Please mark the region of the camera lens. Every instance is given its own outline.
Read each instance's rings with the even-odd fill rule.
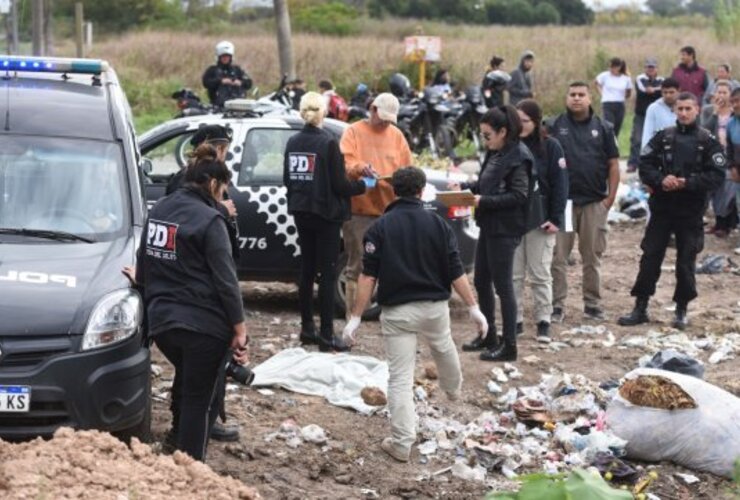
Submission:
[[[226,366],[226,375],[227,375],[234,380],[244,385],[250,386],[253,381],[255,375],[248,367],[240,365],[231,361],[229,361]]]

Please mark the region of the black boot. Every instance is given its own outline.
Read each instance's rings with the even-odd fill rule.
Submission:
[[[537,342],[544,343],[550,343],[551,341],[549,329],[550,325],[547,321],[540,321],[537,325],[537,331],[536,338]]]
[[[672,326],[677,329],[683,331],[689,324],[687,316],[687,304],[677,303],[676,307],[675,316]]]
[[[497,344],[497,335],[495,327],[491,326],[487,335],[484,337],[480,335],[476,337],[473,341],[463,344],[462,349],[464,351],[481,351],[489,349],[495,348]]]
[[[649,297],[637,297],[634,308],[629,315],[623,316],[618,319],[617,323],[622,326],[634,326],[649,322],[649,318],[647,312]]]
[[[319,337],[319,352],[345,352],[350,351],[351,347],[349,346],[339,337],[333,335],[330,337],[326,336]]]
[[[308,345],[312,344],[321,345],[321,338],[317,335],[315,331],[306,331],[302,330],[299,337],[301,344]]]
[[[480,359],[486,361],[517,361],[517,349],[516,344],[512,344],[507,342],[502,342],[497,348],[484,351],[480,354]]]

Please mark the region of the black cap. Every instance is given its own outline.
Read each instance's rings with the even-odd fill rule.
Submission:
[[[196,147],[205,142],[213,143],[216,142],[231,142],[232,136],[233,135],[232,131],[229,127],[225,127],[221,125],[207,125],[198,129],[198,130],[192,137],[190,142],[192,146]]]

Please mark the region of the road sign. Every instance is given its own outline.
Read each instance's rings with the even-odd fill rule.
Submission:
[[[434,36],[412,36],[405,38],[404,42],[405,46],[405,58],[413,62],[435,62],[441,60],[441,38]]]
[[[0,0],[0,14],[9,14],[11,9],[11,0]]]

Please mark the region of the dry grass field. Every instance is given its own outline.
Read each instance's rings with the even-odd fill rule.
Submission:
[[[537,54],[536,77],[537,96],[547,111],[554,112],[561,108],[565,84],[574,79],[591,79],[606,66],[606,61],[613,56],[624,57],[633,76],[641,72],[643,59],[648,56],[658,57],[664,74],[674,65],[681,46],[690,44],[697,48],[700,63],[709,67],[721,62],[729,62],[740,70],[740,53],[736,46],[718,43],[709,27],[633,27],[596,25],[584,27],[513,27],[428,24],[423,27],[426,34],[440,34],[443,38],[443,66],[450,68],[455,80],[464,84],[478,82],[492,54],[500,54],[506,59],[506,69],[513,70],[523,49],[531,49]],[[183,85],[202,91],[200,76],[205,67],[213,62],[213,47],[217,41],[227,37],[236,44],[236,61],[248,70],[263,94],[273,90],[280,77],[275,37],[263,24],[235,26],[228,34],[168,32],[139,32],[108,39],[96,45],[91,55],[107,59],[117,68],[136,115],[146,124],[148,115],[171,114],[173,107],[168,94]],[[389,19],[385,22],[370,21],[363,35],[342,38],[298,33],[294,37],[294,54],[298,74],[314,88],[319,78],[332,78],[341,91],[348,92],[360,81],[383,91],[385,79],[395,71],[404,70],[409,74],[413,68],[403,62],[403,36],[414,33],[417,24]]]

